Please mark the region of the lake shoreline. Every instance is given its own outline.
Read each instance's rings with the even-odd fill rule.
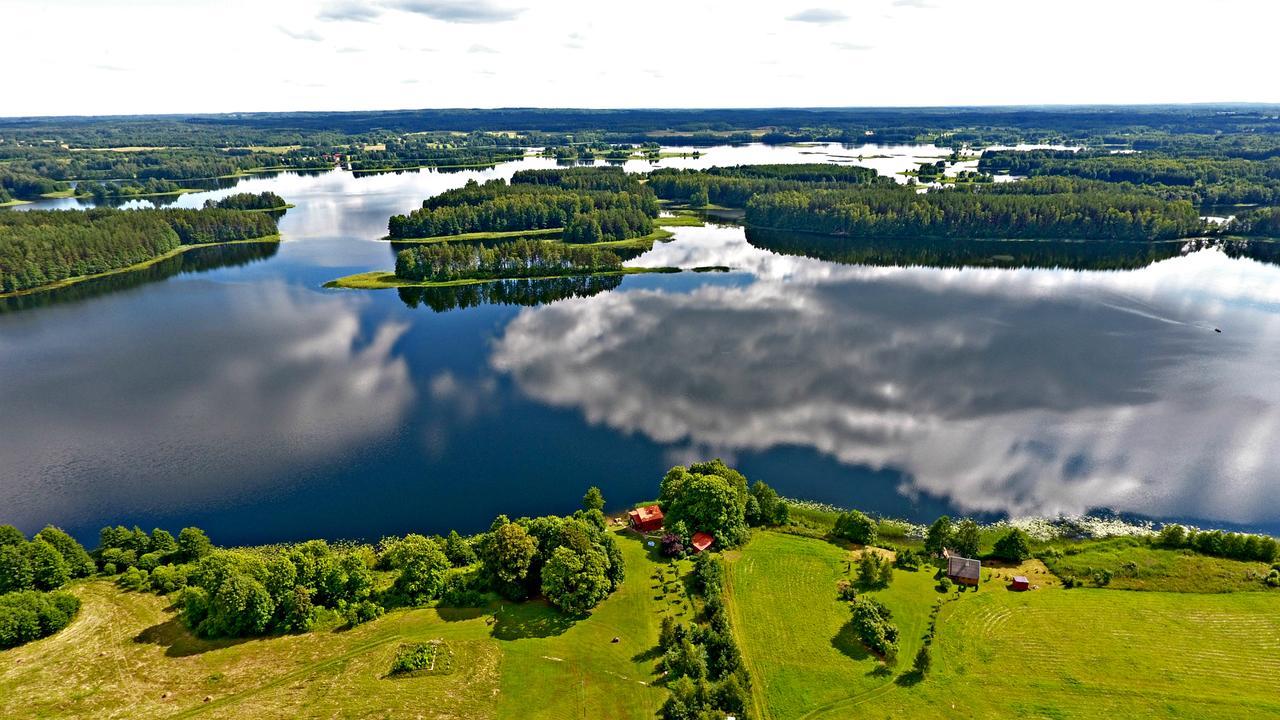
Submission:
[[[321,286],[328,289],[367,290],[405,288],[427,288],[454,287],[514,280],[550,280],[568,277],[603,277],[654,273],[669,274],[682,272],[681,268],[669,267],[655,267],[653,268],[624,268],[620,270],[612,270],[592,272],[577,272],[553,275],[545,275],[529,277],[511,277],[473,278],[445,281],[417,281],[400,279],[391,271],[371,271],[349,275],[326,282]]]
[[[25,296],[51,291],[88,281],[119,274],[141,270],[194,249],[241,244],[274,243],[281,242],[280,235],[276,234],[257,238],[222,242],[190,244],[184,245],[157,256],[128,266],[92,274],[71,277],[35,287],[7,292],[0,292],[0,299]]]

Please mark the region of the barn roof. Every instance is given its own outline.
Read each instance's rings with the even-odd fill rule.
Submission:
[[[978,580],[980,574],[981,564],[980,560],[961,557],[957,555],[952,554],[947,559],[948,564],[947,575],[951,577],[959,577],[969,579]]]

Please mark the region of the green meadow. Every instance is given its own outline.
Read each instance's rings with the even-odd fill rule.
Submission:
[[[890,588],[871,593],[889,607],[901,632],[899,660],[890,666],[865,651],[849,630],[849,607],[835,598],[835,582],[850,577],[847,563],[858,553],[815,538],[760,531],[744,549],[729,556],[730,600],[733,623],[752,672],[758,717],[779,720],[806,718],[937,718],[1009,716],[1031,718],[1210,718],[1275,717],[1280,711],[1276,680],[1280,671],[1280,592],[1195,593],[1086,588],[1067,589],[1027,569],[1039,589],[1021,593],[1008,590],[1005,583],[1016,569],[987,569],[979,591],[941,593],[931,570],[897,572]],[[927,630],[930,611],[941,600],[930,671],[922,678],[912,671],[912,662]]]

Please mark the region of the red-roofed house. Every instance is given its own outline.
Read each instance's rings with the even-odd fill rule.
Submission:
[[[696,532],[691,539],[691,544],[695,552],[701,552],[706,550],[714,544],[715,538],[710,534],[702,532]]]
[[[661,529],[663,522],[663,514],[661,508],[655,504],[634,509],[628,512],[631,527],[639,532],[648,532]]]

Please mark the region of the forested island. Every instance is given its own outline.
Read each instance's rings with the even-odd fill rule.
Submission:
[[[0,526],[0,650],[15,661],[0,682],[0,713],[58,711],[79,717],[127,692],[139,717],[200,708],[233,712],[253,694],[284,682],[314,711],[429,704],[466,715],[509,715],[524,704],[603,717],[622,694],[629,706],[622,716],[674,720],[791,715],[887,698],[896,707],[928,708],[935,693],[985,707],[999,703],[969,689],[975,674],[1033,686],[1045,701],[1087,707],[1118,680],[1092,668],[1118,659],[1160,678],[1158,703],[1186,707],[1213,669],[1187,673],[1168,663],[1167,631],[1204,612],[1221,621],[1199,629],[1194,647],[1232,651],[1232,673],[1265,667],[1271,657],[1265,620],[1280,600],[1280,551],[1273,537],[1098,518],[1031,519],[990,524],[943,516],[924,526],[779,496],[770,486],[714,460],[673,467],[655,484],[656,501],[610,507],[594,486],[571,514],[516,518],[500,515],[483,532],[392,535],[375,542],[306,541],[258,547],[221,548],[200,528],[103,527],[92,552],[53,525],[29,538],[13,526]],[[1087,678],[1087,685],[1044,682],[1058,670],[1025,665],[1026,637],[1049,627],[1072,641],[1056,650],[1063,668]],[[1265,686],[1236,682],[1233,702],[1252,709],[1277,707]],[[1007,624],[1008,643],[985,630],[993,612]],[[93,695],[66,694],[66,681],[96,686]],[[116,669],[126,659],[136,671],[126,690]],[[973,575],[958,575],[949,557],[976,563]],[[181,658],[202,654],[201,672],[192,674]],[[593,685],[591,694],[564,691],[574,679]],[[256,663],[255,673],[231,673],[238,663]],[[546,683],[523,682],[542,672]]]
[[[23,292],[150,263],[190,247],[211,244],[275,238],[277,231],[276,219],[270,214],[209,207],[199,210],[161,209],[120,210],[101,208],[84,211],[49,211],[9,212],[0,214],[0,293]],[[278,202],[278,196],[262,202]]]
[[[507,232],[562,228],[564,242],[585,243],[625,240],[653,233],[653,220],[658,214],[658,204],[653,192],[641,183],[640,178],[622,172],[620,168],[592,168],[517,171],[510,182],[495,180],[480,184],[470,180],[463,188],[447,191],[425,201],[422,208],[405,215],[391,216],[388,233],[392,239],[427,238],[483,232]]]

